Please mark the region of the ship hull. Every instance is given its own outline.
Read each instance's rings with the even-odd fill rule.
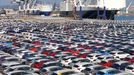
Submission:
[[[87,11],[82,11],[82,17],[84,18],[97,19],[97,10],[87,10],[89,11],[85,10]],[[114,20],[114,15],[119,11],[117,10],[106,10],[106,19],[109,19]],[[60,16],[63,17],[73,17],[73,11],[60,11]],[[103,14],[103,10],[100,10],[100,14],[102,15]],[[75,12],[78,14],[79,14],[79,11]]]
[[[51,15],[51,11],[40,11],[40,15],[49,16]]]

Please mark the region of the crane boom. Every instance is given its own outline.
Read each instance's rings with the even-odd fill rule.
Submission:
[[[126,13],[128,14],[128,10],[132,4],[133,2],[133,0],[131,0],[131,1],[126,9]]]

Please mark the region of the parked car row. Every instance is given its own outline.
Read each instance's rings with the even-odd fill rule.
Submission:
[[[0,35],[0,61],[1,73],[4,75],[133,75],[134,73],[134,39],[134,33],[133,35],[134,27],[134,22],[122,21],[101,21],[97,20],[86,22],[87,21],[80,22],[82,21],[71,21],[64,23],[66,24],[55,23],[57,24],[52,23],[48,23],[30,22],[29,21],[25,22],[17,20],[0,20],[0,26],[1,30]]]

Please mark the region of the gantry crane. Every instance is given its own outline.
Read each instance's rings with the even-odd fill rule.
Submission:
[[[19,11],[24,11],[24,13],[28,13],[26,12],[28,11],[32,8],[33,8],[36,2],[36,0],[13,0],[13,3],[17,3],[19,6]]]
[[[73,12],[73,16],[75,20],[80,19],[78,20],[82,20],[82,4],[84,4],[86,0],[84,0],[82,3],[81,0],[72,0]],[[77,13],[77,8],[79,4],[79,13]]]
[[[131,1],[126,9],[126,14],[130,13],[128,11],[133,2],[133,0],[131,0]]]

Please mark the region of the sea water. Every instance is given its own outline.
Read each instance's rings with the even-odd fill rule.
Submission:
[[[128,16],[122,15],[120,16],[115,16],[115,20],[134,20],[134,15],[132,16]]]

